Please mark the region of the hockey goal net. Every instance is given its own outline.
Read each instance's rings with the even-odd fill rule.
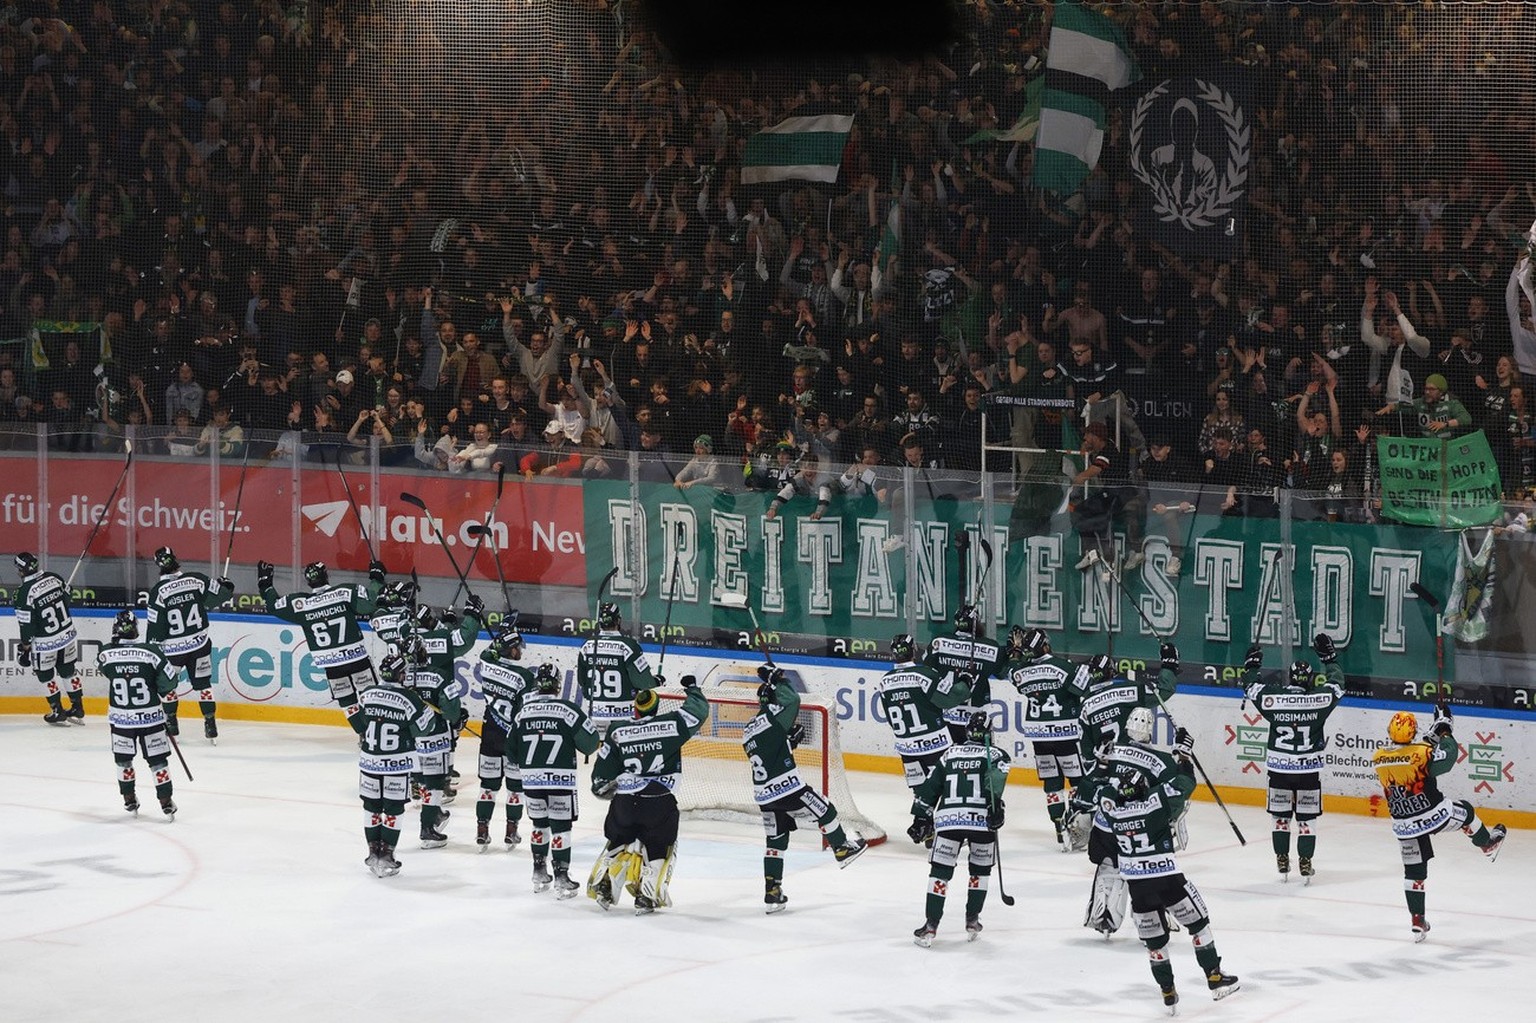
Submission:
[[[761,816],[753,797],[752,775],[742,743],[742,730],[759,709],[756,699],[709,695],[709,713],[697,734],[684,746],[682,778],[675,792],[683,818],[749,823],[761,827]],[[857,808],[849,783],[842,754],[836,717],[828,706],[804,696],[797,720],[805,731],[805,739],[794,753],[803,780],[835,805],[843,827],[851,833],[857,830],[871,846],[886,841],[886,832]],[[661,711],[675,710],[685,698],[681,694],[663,692]]]

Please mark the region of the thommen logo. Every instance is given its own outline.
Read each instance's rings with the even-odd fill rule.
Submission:
[[[301,506],[301,514],[314,524],[318,530],[328,537],[333,537],[346,513],[349,506],[347,501],[335,501]]]
[[[1250,157],[1251,128],[1245,123],[1244,112],[1232,95],[1213,83],[1197,79],[1178,82],[1181,92],[1186,82],[1193,85],[1193,95],[1169,95],[1176,83],[1168,79],[1146,93],[1135,106],[1129,132],[1131,169],[1152,193],[1154,211],[1163,222],[1174,222],[1191,231],[1212,227],[1231,214],[1244,195]],[[1224,162],[1219,151],[1224,140],[1226,150]],[[1213,127],[1212,114],[1220,127]]]

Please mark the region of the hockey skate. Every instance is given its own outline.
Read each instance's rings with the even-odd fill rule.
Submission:
[[[1220,1000],[1239,990],[1239,978],[1235,975],[1224,973],[1219,967],[1207,975],[1208,987],[1212,993],[1213,999]]]
[[[67,713],[68,722],[73,725],[78,725],[83,726],[85,723],[85,714],[82,700],[74,699]]]
[[[1303,880],[1304,885],[1310,885],[1311,880],[1315,873],[1313,863],[1310,857],[1300,857],[1298,863],[1299,873]]]
[[[489,821],[483,820],[477,820],[475,842],[480,847],[480,851],[484,852],[489,845],[490,840],[489,833]]]
[[[646,895],[641,894],[635,896],[634,903],[634,913],[638,916],[653,914],[657,907],[656,902]]]
[[[50,725],[63,726],[67,726],[69,722],[69,712],[62,707],[52,708],[44,716],[44,721]]]
[[[160,799],[160,805],[162,812],[167,818],[169,822],[173,822],[178,809],[172,798],[168,796]]]
[[[1411,930],[1413,937],[1414,943],[1421,943],[1426,939],[1427,935],[1430,930],[1430,926],[1425,916],[1420,914],[1413,914],[1411,918]]]
[[[217,745],[217,741],[219,734],[215,718],[209,716],[204,718],[203,723],[203,730],[205,738],[209,740],[210,744]]]
[[[982,932],[983,928],[978,915],[967,916],[965,926],[968,942],[973,942],[977,940]]]
[[[557,898],[563,901],[574,897],[579,890],[580,885],[569,877],[568,868],[564,866],[555,866],[553,884]]]
[[[174,737],[179,736],[179,720],[175,714],[167,713],[165,723],[165,729],[168,735]]]
[[[931,947],[935,938],[938,922],[934,920],[926,920],[922,925],[913,931],[914,943],[920,947],[927,948]]]
[[[1276,861],[1277,871],[1281,876],[1283,883],[1287,883],[1290,870],[1290,858],[1288,854],[1281,853],[1276,855]]]
[[[1177,1005],[1179,998],[1175,987],[1171,985],[1162,989],[1163,1004],[1168,1008],[1170,1015],[1177,1015]]]
[[[519,828],[518,821],[510,819],[506,821],[506,828],[504,836],[504,845],[510,848],[521,844],[522,838],[519,832]]]
[[[124,796],[124,807],[125,811],[137,817],[140,804],[135,796]]]
[[[1490,830],[1490,840],[1482,849],[1483,853],[1492,861],[1497,859],[1500,850],[1507,833],[1507,827],[1502,824],[1496,824]]]
[[[605,911],[610,910],[615,904],[611,881],[606,875],[594,885],[590,885],[588,889],[589,896]]]
[[[420,833],[420,842],[423,849],[441,848],[447,844],[448,838],[440,829],[441,821],[436,826],[422,826]]]
[[[550,889],[552,878],[547,868],[545,857],[535,857],[533,861],[532,876],[532,885],[534,893],[540,893]]]
[[[839,868],[843,868],[849,865],[866,851],[868,847],[867,842],[859,835],[851,843],[838,847],[833,851]]]
[[[783,893],[780,882],[771,878],[765,878],[765,892],[764,897],[765,913],[774,914],[783,910],[787,904],[787,898]]]

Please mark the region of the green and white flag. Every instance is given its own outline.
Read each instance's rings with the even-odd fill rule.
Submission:
[[[822,114],[789,117],[747,139],[741,175],[743,185],[790,180],[833,182],[838,176],[846,143],[853,121],[852,114]]]
[[[1041,103],[1033,181],[1037,185],[1060,194],[1071,194],[1097,163],[1102,148],[1109,94],[1133,83],[1142,76],[1120,28],[1107,17],[1087,9],[1073,0],[1058,0],[1048,46],[1046,81]]]

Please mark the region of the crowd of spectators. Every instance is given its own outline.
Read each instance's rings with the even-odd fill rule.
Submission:
[[[1327,493],[1340,517],[1370,517],[1377,433],[1487,431],[1510,495],[1532,485],[1530,413],[1513,341],[1531,330],[1529,301],[1510,276],[1536,208],[1526,155],[1536,119],[1528,88],[1536,39],[1519,5],[1145,3],[1116,9],[1148,79],[1223,68],[1252,77],[1252,159],[1243,253],[1229,262],[1166,251],[1149,242],[1149,214],[1128,166],[1125,110],[1115,109],[1098,168],[1067,198],[1033,187],[1031,143],[984,137],[1018,120],[1048,37],[1048,4],[957,1],[958,36],[924,57],[821,58],[798,65],[679,68],[631,5],[603,0],[438,2],[222,0],[0,3],[0,231],[0,429],[11,446],[33,443],[25,423],[43,423],[57,449],[112,448],[132,425],[172,456],[334,450],[450,472],[616,477],[638,450],[650,476],[688,487],[836,480],[880,494],[879,465],[981,469],[983,402],[994,392],[1038,401],[988,417],[989,442],[1047,449],[1079,442],[1059,402],[1121,395],[1147,443],[1116,466],[1170,484],[1207,483],[1230,494],[1225,510],[1259,514],[1281,485]],[[795,111],[856,113],[838,182],[742,185],[743,140]]]

